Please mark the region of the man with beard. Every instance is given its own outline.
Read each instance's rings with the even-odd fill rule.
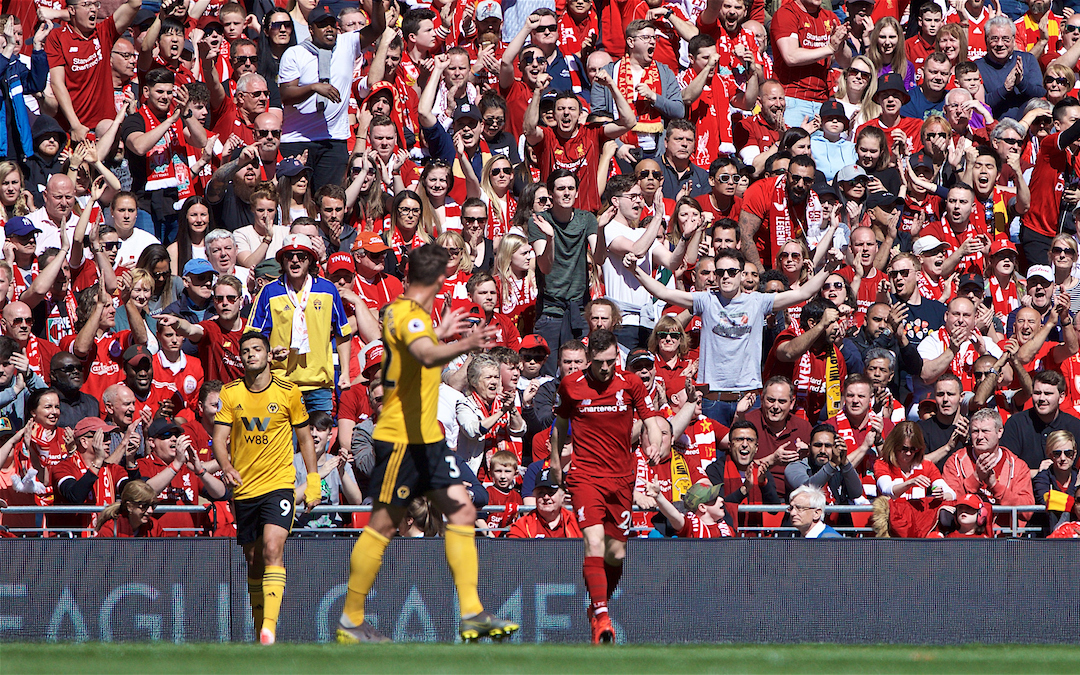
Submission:
[[[59,109],[58,119],[65,128],[70,129],[73,142],[81,142],[100,121],[113,119],[116,111],[110,61],[105,57],[119,37],[131,23],[141,6],[140,0],[129,0],[118,6],[112,16],[98,23],[102,5],[91,2],[67,2],[71,19],[51,32],[46,41],[46,52],[50,68],[50,79]]]
[[[307,16],[312,39],[286,50],[281,59],[278,80],[284,112],[281,150],[285,156],[295,156],[308,151],[307,165],[312,168],[312,186],[340,183],[348,161],[347,142],[351,135],[348,118],[349,100],[355,60],[362,54],[361,34],[358,30],[338,36],[337,19],[323,6],[318,6]]]
[[[806,231],[816,228],[821,231],[827,229],[827,220],[836,216],[834,212],[826,213],[816,193],[811,189],[815,175],[815,163],[810,156],[803,155],[791,158],[785,174],[754,182],[743,195],[743,209],[739,217],[743,253],[747,261],[756,264],[762,272],[765,268],[765,264],[775,260],[776,254],[785,243],[800,236]]]
[[[839,348],[843,335],[836,306],[830,300],[818,299],[810,302],[803,307],[799,320],[801,331],[793,327],[781,332],[774,343],[763,368],[763,375],[767,377],[782,375],[794,383],[796,391],[797,412],[813,423],[834,415],[841,410],[841,386],[847,376],[846,364]]]
[[[288,235],[276,258],[285,272],[282,278],[264,287],[251,310],[248,329],[260,331],[269,338],[274,358],[274,371],[286,380],[299,386],[304,403],[308,410],[320,410],[329,413],[333,410],[334,372],[333,350],[335,339],[340,364],[349,364],[351,351],[349,322],[336,286],[324,278],[316,276],[316,256],[310,237],[300,234]],[[343,366],[339,384],[343,390],[352,385],[349,369]]]
[[[827,494],[827,501],[834,504],[853,504],[855,500],[863,497],[862,484],[854,467],[848,459],[846,445],[838,435],[836,430],[831,424],[818,424],[812,430],[808,456],[787,466],[785,473],[788,486],[796,490],[806,486],[820,489]],[[793,489],[792,498],[793,503],[796,496]]]
[[[82,418],[100,416],[100,406],[98,400],[81,390],[84,379],[82,366],[74,355],[67,352],[58,352],[52,358],[50,364],[50,384],[59,392],[60,412],[58,427],[73,427]]]
[[[784,118],[786,107],[783,85],[774,80],[767,80],[759,87],[757,101],[761,111],[754,116],[740,118],[735,124],[732,131],[734,145],[738,150],[739,156],[745,164],[754,166],[755,175],[760,173],[765,161],[776,152],[780,137],[787,128]]]
[[[883,349],[892,354],[894,364],[899,364],[899,370],[917,376],[921,371],[922,362],[916,346],[912,344],[904,328],[908,318],[908,310],[902,302],[892,306],[882,302],[878,302],[871,305],[865,312],[865,323],[856,335],[846,340],[859,356],[859,364],[849,364],[853,372],[862,372],[869,363],[869,352],[876,348]],[[899,390],[899,372],[895,372],[889,379],[888,386],[896,394]]]
[[[234,157],[215,171],[206,189],[206,198],[212,210],[215,222],[234,231],[254,224],[254,212],[250,205],[249,200],[260,178],[259,171],[260,162],[257,145],[250,145],[234,153]]]
[[[600,151],[604,142],[618,137],[633,129],[637,119],[633,108],[617,87],[608,70],[597,72],[593,89],[608,88],[619,112],[617,120],[603,124],[581,124],[581,102],[572,93],[562,92],[556,95],[554,102],[556,123],[554,128],[539,125],[540,98],[551,79],[544,73],[537,77],[533,98],[526,109],[523,124],[523,133],[528,143],[535,147],[543,181],[554,171],[561,169],[578,174],[579,184],[576,207],[586,211],[599,210],[600,202],[596,181],[596,171],[588,169],[598,165]]]

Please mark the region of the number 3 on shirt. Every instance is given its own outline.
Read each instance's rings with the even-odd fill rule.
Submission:
[[[457,479],[461,476],[461,472],[457,464],[456,457],[452,455],[448,455],[444,457],[450,468],[449,471],[449,477],[453,479]]]

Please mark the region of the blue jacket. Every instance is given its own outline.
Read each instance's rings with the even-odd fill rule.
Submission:
[[[845,537],[830,526],[826,524],[821,532],[815,538],[825,539],[828,538],[843,538]]]
[[[35,50],[31,57],[31,68],[28,69],[16,55],[9,59],[0,54],[0,96],[2,100],[0,107],[0,156],[9,158],[18,156],[27,157],[34,155],[34,147],[28,110],[23,99],[23,94],[32,94],[44,91],[48,74],[48,64],[45,50]],[[13,115],[18,135],[18,144],[15,148],[9,141],[8,132],[10,121],[9,115]]]
[[[855,165],[857,157],[854,143],[842,136],[836,143],[828,141],[820,130],[813,133],[810,138],[812,155],[816,164],[816,168],[822,172],[828,181],[832,181],[838,171],[842,168]]]

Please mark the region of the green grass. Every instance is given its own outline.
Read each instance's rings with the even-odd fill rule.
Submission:
[[[167,675],[173,673],[404,673],[490,673],[531,672],[551,674],[573,673],[687,673],[710,672],[737,673],[924,673],[935,675],[950,673],[1077,673],[1080,649],[1065,646],[973,645],[959,647],[796,645],[636,645],[605,647],[586,645],[460,645],[399,644],[376,646],[353,646],[302,644],[280,644],[270,648],[232,644],[22,644],[0,644],[0,671],[5,675],[27,673],[57,674],[98,673]]]

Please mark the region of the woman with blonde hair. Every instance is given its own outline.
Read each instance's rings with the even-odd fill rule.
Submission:
[[[939,470],[933,462],[925,461],[926,443],[921,428],[912,421],[902,421],[895,426],[883,443],[880,459],[876,460],[873,470],[879,494],[897,499],[901,498],[914,499],[931,496],[949,500],[956,499],[956,494],[943,479]]]
[[[159,523],[153,516],[153,509],[156,503],[156,493],[144,480],[127,480],[118,500],[104,508],[98,516],[95,525],[97,537],[119,538],[142,537],[161,537],[165,535]]]
[[[24,187],[25,183],[22,171],[14,161],[2,161],[0,165],[0,227],[14,217],[27,215],[34,210],[33,198]]]
[[[1045,516],[1044,533],[1049,533],[1062,523],[1075,519],[1074,515],[1079,509],[1067,510],[1069,498],[1077,493],[1078,480],[1076,439],[1071,432],[1062,429],[1051,432],[1045,439],[1046,466],[1032,480],[1036,503],[1048,507]]]
[[[844,108],[851,123],[849,128],[852,134],[861,125],[879,116],[882,108],[872,100],[877,88],[876,67],[868,57],[861,55],[853,58],[848,68],[843,71],[843,75],[837,83],[835,98]]]
[[[420,226],[429,236],[434,237],[441,233],[461,230],[460,213],[460,206],[450,195],[455,179],[449,163],[439,158],[430,160],[421,173],[417,190],[424,206]]]
[[[354,154],[350,159],[348,172],[342,183],[346,191],[346,200],[347,222],[360,231],[381,234],[387,226],[387,204],[389,197],[384,191],[378,176],[379,170],[374,161],[372,153],[366,151]]]
[[[498,248],[501,238],[509,232],[517,207],[516,201],[511,193],[513,178],[513,166],[505,156],[495,154],[487,161],[482,170],[480,198],[488,205],[488,223],[485,235]]]
[[[674,315],[667,314],[661,317],[657,322],[647,341],[648,350],[655,355],[655,364],[656,376],[664,381],[665,392],[676,392],[682,390],[687,379],[696,375],[696,362],[688,358],[689,348],[689,339],[685,331]]]
[[[920,130],[920,140],[925,154],[933,160],[935,182],[939,182],[942,168],[946,162],[950,139],[952,139],[952,127],[943,115],[933,112],[924,121]]]
[[[884,77],[887,73],[895,73],[901,75],[907,88],[911,89],[916,86],[914,66],[906,59],[904,32],[897,19],[891,16],[886,16],[879,19],[876,23],[870,39],[870,44],[867,50],[867,55],[874,65],[878,78]]]
[[[1076,83],[1076,73],[1070,68],[1058,63],[1051,63],[1046,69],[1043,78],[1043,83],[1046,90],[1046,98],[1048,102],[1055,105],[1064,98],[1070,95]]]
[[[466,286],[473,270],[473,261],[462,236],[457,232],[450,231],[441,233],[435,240],[435,244],[446,249],[449,254],[449,258],[445,272],[446,279],[439,295],[442,299],[444,304],[436,309],[433,314],[438,315],[443,308],[448,308],[456,300],[467,300],[469,296]]]
[[[810,250],[802,238],[790,240],[783,245],[777,253],[774,268],[780,271],[784,276],[790,288],[795,288],[804,283],[809,277],[809,269],[812,262]]]
[[[1069,294],[1070,300],[1070,312],[1080,311],[1080,280],[1074,274],[1075,266],[1078,260],[1078,243],[1072,234],[1059,234],[1052,239],[1049,251],[1049,260],[1054,270],[1056,287],[1060,292]]]
[[[500,243],[495,259],[495,279],[499,289],[500,312],[512,318],[516,324],[520,335],[527,335],[531,333],[535,319],[535,306],[538,294],[535,273],[535,254],[525,237],[517,234],[506,234]]]

